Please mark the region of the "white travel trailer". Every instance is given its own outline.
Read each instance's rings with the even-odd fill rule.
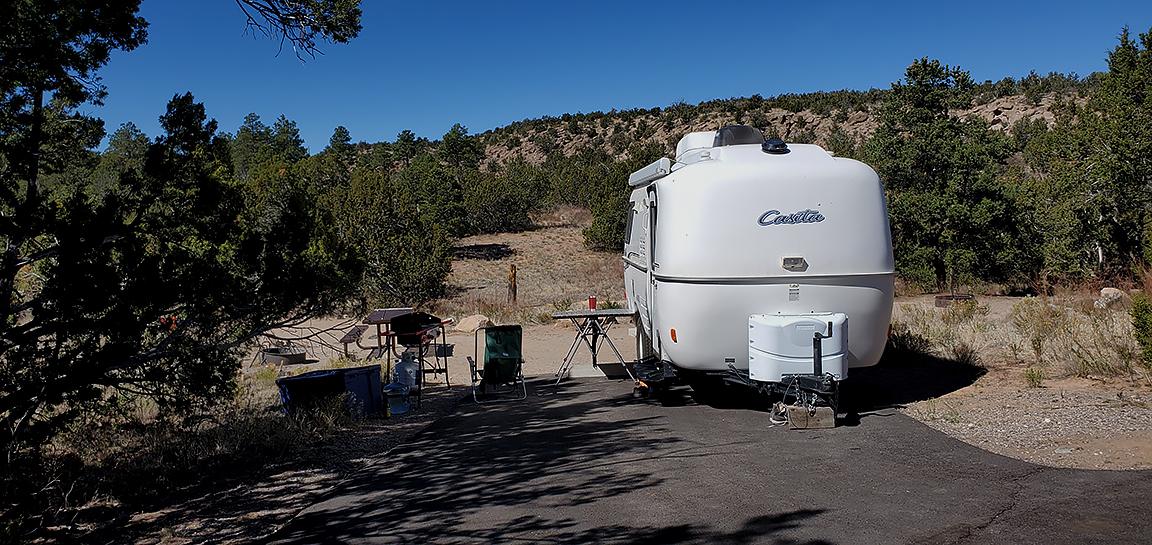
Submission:
[[[648,371],[663,376],[672,374],[698,388],[718,376],[766,391],[807,391],[834,404],[837,385],[855,368],[877,364],[885,345],[893,305],[894,265],[884,191],[876,173],[864,163],[834,156],[816,145],[787,144],[775,139],[766,141],[756,128],[730,125],[717,131],[691,132],[678,142],[675,160],[663,158],[632,174],[629,217],[624,252],[626,290],[630,306],[641,316],[638,331],[651,358]]]

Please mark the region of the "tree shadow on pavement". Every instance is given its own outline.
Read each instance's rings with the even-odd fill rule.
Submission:
[[[735,531],[716,530],[697,524],[681,524],[666,526],[632,526],[615,524],[583,529],[577,527],[581,525],[571,518],[549,519],[533,516],[518,517],[497,527],[411,533],[389,532],[382,540],[403,543],[505,543],[509,542],[546,543],[560,545],[606,544],[615,545],[693,545],[770,543],[780,545],[835,545],[829,540],[796,540],[783,537],[778,534],[800,527],[801,522],[821,514],[824,510],[802,509],[790,512],[749,518]],[[299,542],[330,543],[344,543],[340,540],[323,537],[316,540]]]
[[[232,464],[214,466],[211,471],[197,471],[199,478],[190,482],[168,481],[169,487],[160,497],[129,497],[111,513],[90,512],[87,507],[73,529],[55,531],[58,542],[113,543],[174,541],[196,543],[247,543],[259,538],[318,500],[347,476],[365,465],[366,461],[427,427],[437,416],[451,410],[459,401],[464,389],[434,388],[425,393],[424,410],[411,413],[401,418],[369,418],[300,451],[276,452],[268,450],[253,450],[249,457]],[[138,475],[138,479],[157,479],[155,475]],[[74,540],[66,537],[76,532],[84,533]]]
[[[556,544],[613,543],[751,543],[795,527],[823,511],[803,510],[749,518],[738,530],[726,532],[698,524],[671,524],[658,520],[631,521],[627,516],[591,516],[600,500],[659,487],[665,480],[661,473],[643,469],[635,462],[653,457],[655,439],[665,452],[684,443],[625,393],[609,398],[590,394],[604,385],[575,382],[549,388],[546,396],[530,395],[527,400],[484,406],[463,404],[457,415],[437,423],[390,456],[340,487],[334,495],[304,512],[270,538],[269,543],[342,543],[346,542],[459,543],[546,542]],[[684,457],[724,455],[704,449]],[[684,449],[699,449],[699,445],[687,444]]]

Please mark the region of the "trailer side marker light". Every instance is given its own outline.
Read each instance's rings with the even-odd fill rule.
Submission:
[[[670,336],[671,340],[675,343],[679,341],[677,341],[677,336],[675,328],[671,328],[670,331]]]

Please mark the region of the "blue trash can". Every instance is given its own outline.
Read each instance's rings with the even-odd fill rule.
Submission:
[[[290,413],[315,407],[323,401],[333,397],[346,396],[348,410],[351,415],[359,417],[380,413],[383,409],[380,369],[377,365],[359,367],[313,371],[290,377],[281,378],[276,380],[283,406],[286,412]]]

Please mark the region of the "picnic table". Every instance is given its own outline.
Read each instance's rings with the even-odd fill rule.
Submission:
[[[375,326],[376,330],[377,346],[375,350],[368,357],[379,357],[383,358],[388,357],[394,338],[389,335],[391,322],[396,318],[413,313],[415,309],[408,307],[391,308],[375,309],[364,319],[363,323],[370,325]]]
[[[592,309],[557,312],[552,315],[553,319],[568,319],[578,328],[573,342],[556,374],[557,378],[557,385],[570,373],[578,348],[582,342],[590,350],[593,368],[599,368],[598,352],[603,343],[607,343],[630,378],[635,379],[625,360],[607,333],[613,325],[617,324],[619,318],[632,317],[636,314],[634,310],[624,309]]]

